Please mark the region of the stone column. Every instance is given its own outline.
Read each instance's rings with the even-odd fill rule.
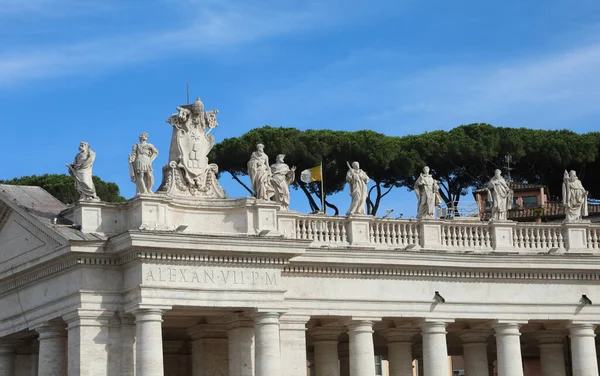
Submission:
[[[281,364],[279,322],[280,313],[276,312],[258,312],[254,314],[255,334],[255,376],[265,376],[282,375],[281,368]]]
[[[536,338],[539,344],[542,376],[566,376],[566,371],[563,346],[565,337],[564,333],[553,331],[545,330],[536,333]]]
[[[15,376],[15,347],[18,343],[14,341],[4,340],[0,340],[0,376]]]
[[[64,325],[61,323],[52,323],[48,322],[35,329],[39,334],[38,376],[46,376],[67,375],[67,337]]]
[[[229,375],[250,376],[254,376],[254,366],[255,348],[254,343],[255,339],[253,321],[240,314],[234,314],[227,317],[225,320],[228,330],[227,334],[228,340]]]
[[[413,356],[412,355],[412,338],[418,333],[418,329],[396,328],[392,328],[377,333],[379,333],[387,339],[389,370],[389,376],[412,376],[413,372],[412,367]]]
[[[109,374],[108,368],[109,366],[108,356],[109,346],[109,319],[112,313],[108,313],[109,317],[103,317],[103,312],[89,311],[81,311],[79,310],[62,317],[67,322],[68,334],[68,376],[83,376],[101,374]]]
[[[571,340],[571,352],[573,376],[598,376],[598,366],[596,358],[595,335],[594,331],[595,327],[594,325],[587,323],[573,323],[568,326],[569,330],[569,336]]]
[[[338,352],[338,337],[346,328],[334,327],[317,327],[312,329],[309,334],[313,340],[314,348],[315,372],[315,376],[340,376],[340,372]]]
[[[373,320],[351,320],[346,326],[348,327],[349,343],[350,369],[350,376],[375,376],[375,359],[373,339]]]
[[[307,370],[307,357],[306,334],[306,325],[310,318],[309,316],[297,315],[290,313],[286,313],[280,319],[280,338],[282,366],[282,374],[290,376],[306,376]]]
[[[223,325],[213,324],[202,324],[187,330],[192,342],[192,376],[209,376],[221,372],[226,373],[229,367],[228,344],[227,335],[227,327]]]
[[[509,322],[504,323],[498,323],[494,325],[497,349],[497,370],[498,376],[523,376],[523,370],[520,339],[520,323]]]
[[[490,376],[489,371],[489,366],[487,350],[488,338],[493,334],[489,331],[477,330],[469,330],[459,334],[463,344],[463,353],[465,365],[465,373],[470,376]]]
[[[426,321],[422,323],[421,328],[423,340],[423,362],[424,376],[441,376],[447,374],[449,368],[447,347],[446,334],[447,321]]]
[[[338,352],[340,368],[340,376],[350,376],[350,370],[349,347],[349,342],[343,342],[338,344]]]
[[[119,339],[118,347],[121,360],[121,369],[119,375],[126,376],[135,376],[136,365],[135,361],[136,347],[136,327],[134,315],[122,313],[120,316]]]
[[[158,308],[143,308],[132,311],[135,317],[136,327],[136,375],[141,376],[164,376],[163,353],[162,328],[162,320],[163,310]]]

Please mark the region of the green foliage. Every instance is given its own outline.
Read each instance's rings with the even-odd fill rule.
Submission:
[[[369,214],[376,214],[382,198],[394,187],[412,188],[423,167],[428,164],[436,178],[441,181],[441,196],[449,207],[452,201],[457,202],[473,187],[482,187],[489,179],[496,168],[502,169],[506,175],[504,158],[509,153],[512,157],[512,177],[514,181],[549,185],[550,191],[559,194],[564,169],[575,169],[592,197],[600,197],[600,176],[594,172],[600,170],[600,133],[579,134],[566,130],[541,130],[497,127],[487,124],[471,124],[460,126],[448,131],[437,131],[401,137],[393,137],[367,130],[352,132],[324,130],[311,130],[303,131],[293,128],[275,128],[268,126],[252,130],[240,137],[227,139],[216,145],[209,158],[217,163],[222,171],[227,171],[239,182],[245,186],[238,176],[246,175],[246,163],[257,142],[265,144],[265,149],[273,160],[278,153],[286,153],[286,163],[298,166],[298,171],[324,163],[325,191],[327,195],[341,191],[345,185],[346,161],[359,161],[361,166],[375,183],[370,186],[368,205]],[[320,195],[318,184],[305,185],[297,180],[293,187],[303,189],[313,209],[317,209]]]
[[[0,180],[0,184],[37,186],[41,187],[65,204],[71,204],[78,200],[79,196],[78,192],[76,191],[74,178],[65,174],[45,174],[39,176],[35,175],[16,178],[9,180]],[[121,196],[118,185],[111,182],[105,182],[98,177],[93,175],[93,179],[97,194],[102,201],[111,202],[122,202],[126,199]]]

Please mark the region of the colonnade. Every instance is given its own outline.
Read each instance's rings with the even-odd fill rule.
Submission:
[[[188,329],[192,346],[193,376],[204,376],[202,369],[212,362],[214,368],[226,370],[231,376],[307,376],[307,336],[314,345],[314,376],[375,376],[374,324],[380,320],[376,318],[353,318],[331,325],[311,327],[307,333],[308,316],[268,311],[255,313],[250,317],[235,313],[224,317],[222,327],[226,335],[221,341],[227,355],[223,364],[217,362],[211,355],[215,342],[213,337],[206,335],[209,324]],[[53,322],[46,323],[35,328],[39,335],[38,376],[76,375],[99,374],[96,361],[94,346],[104,347],[104,332],[87,319],[70,317],[66,325]],[[422,338],[422,376],[448,376],[447,324],[452,320],[422,320],[408,327],[397,326],[379,330],[377,334],[386,339],[390,376],[411,376],[413,372],[413,338],[420,333]],[[571,323],[563,330],[542,330],[534,333],[538,343],[543,376],[598,376],[598,369],[594,325],[587,323]],[[162,325],[163,309],[145,308],[132,311],[135,321],[128,322],[121,320],[117,323],[120,333],[117,351],[120,366],[118,374],[126,376],[135,374],[139,376],[164,376]],[[520,322],[496,322],[487,328],[466,329],[456,333],[461,340],[466,374],[470,376],[491,376],[488,359],[488,339],[494,335],[496,344],[496,375],[501,376],[523,376]],[[14,376],[14,341],[0,341],[0,376]],[[564,356],[564,342],[567,335],[570,339],[571,372],[567,372]],[[349,343],[339,343],[339,335],[347,332]],[[102,364],[110,363],[107,355]]]

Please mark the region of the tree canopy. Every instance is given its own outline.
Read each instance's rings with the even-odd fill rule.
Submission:
[[[436,179],[440,180],[442,197],[448,207],[468,193],[469,189],[484,186],[497,167],[505,171],[505,156],[510,154],[512,158],[512,178],[516,181],[545,184],[550,187],[551,192],[559,192],[564,169],[575,169],[593,198],[600,196],[600,177],[586,171],[596,171],[600,164],[600,133],[579,134],[566,130],[543,130],[497,127],[487,124],[471,124],[459,126],[449,131],[437,131],[401,137],[389,136],[368,130],[352,132],[325,130],[305,130],[268,126],[254,129],[239,137],[226,139],[216,145],[208,158],[218,164],[221,172],[227,172],[251,193],[251,189],[239,178],[247,174],[246,164],[257,143],[263,143],[271,159],[281,153],[286,154],[286,163],[298,166],[298,171],[316,166],[323,161],[325,180],[325,194],[330,195],[340,191],[344,188],[347,169],[346,161],[357,161],[374,182],[370,185],[367,206],[368,214],[376,214],[385,195],[395,187],[413,188],[416,179],[425,165],[429,166]],[[318,183],[304,184],[297,179],[292,187],[303,190],[313,210],[319,209],[320,188]],[[338,214],[338,208],[327,203]]]
[[[0,180],[0,184],[38,186],[44,189],[65,204],[71,204],[75,202],[79,199],[79,195],[75,187],[75,183],[74,178],[65,174],[46,174],[42,175],[25,176],[8,180]],[[92,176],[98,197],[103,201],[110,202],[122,202],[126,199],[120,195],[120,191],[118,185],[112,182],[106,182],[96,176]]]

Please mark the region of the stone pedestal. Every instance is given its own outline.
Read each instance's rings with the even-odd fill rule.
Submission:
[[[162,318],[163,310],[156,308],[135,309],[133,312],[136,324],[136,375],[145,376],[164,376],[163,353],[162,328]]]
[[[449,368],[447,347],[446,334],[446,330],[447,322],[441,321],[436,321],[430,322],[426,321],[421,325],[423,341],[423,354],[424,376],[438,376],[447,374]]]
[[[373,320],[353,320],[346,325],[348,328],[349,344],[350,366],[350,376],[375,376],[375,359],[373,339]]]
[[[566,371],[564,355],[564,345],[565,336],[563,333],[545,330],[536,333],[536,339],[538,340],[540,352],[540,360],[542,372],[542,376],[566,376]]]
[[[306,376],[307,362],[306,331],[306,325],[310,318],[309,316],[300,315],[296,315],[289,313],[285,313],[280,319],[280,340],[281,348],[282,370],[283,374],[291,376]]]
[[[520,339],[519,323],[507,322],[509,323],[498,323],[494,325],[497,349],[497,368],[498,376],[523,376],[523,370]]]
[[[46,376],[67,375],[67,334],[64,325],[59,323],[47,323],[35,329],[39,334],[38,376]]]
[[[228,338],[228,343],[229,375],[254,376],[255,338],[253,321],[240,315],[233,315],[226,318],[228,330],[227,334]]]
[[[370,245],[370,225],[374,218],[368,215],[350,215],[346,218],[348,219],[347,226],[347,235],[348,241],[350,245],[362,246],[366,246]]]
[[[565,246],[567,252],[583,253],[592,251],[587,247],[587,232],[591,222],[583,220],[578,222],[564,223],[562,224]]]
[[[255,338],[255,376],[263,376],[282,375],[281,368],[280,337],[279,332],[279,318],[280,314],[277,312],[258,312],[254,314]]]
[[[497,251],[512,251],[514,244],[513,240],[514,232],[514,227],[516,226],[516,222],[507,220],[505,221],[494,220],[489,222],[489,226],[490,234],[492,241],[492,248]]]
[[[595,332],[595,326],[587,323],[576,323],[569,325],[569,337],[571,341],[571,355],[573,376],[598,376],[598,365],[596,359]]]
[[[463,344],[463,354],[465,365],[465,373],[471,376],[490,376],[489,371],[489,366],[487,350],[488,340],[489,336],[492,335],[491,331],[468,330],[460,334],[460,338]]]
[[[442,227],[443,221],[435,219],[422,219],[418,221],[419,225],[419,233],[420,237],[419,241],[420,247],[426,249],[441,248],[442,242]]]

